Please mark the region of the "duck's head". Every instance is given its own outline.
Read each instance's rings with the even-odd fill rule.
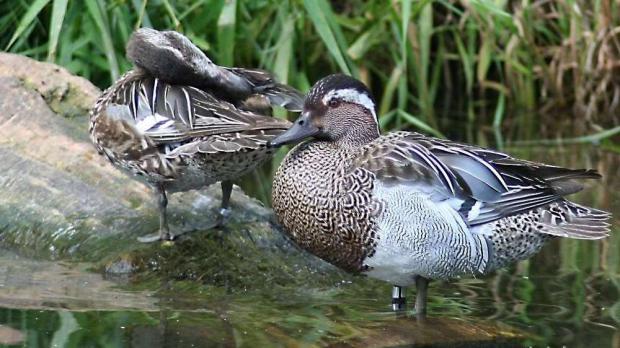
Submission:
[[[142,28],[135,31],[129,39],[126,50],[128,59],[138,66],[144,69],[152,75],[159,77],[172,83],[186,83],[198,80],[205,74],[205,70],[214,66],[210,59],[200,50],[185,36],[175,31],[160,31],[148,28]]]
[[[270,146],[279,146],[298,142],[304,139],[311,137],[322,140],[350,144],[363,144],[373,140],[379,136],[378,121],[373,97],[366,86],[361,82],[349,76],[341,74],[334,74],[321,79],[312,87],[305,100],[301,116],[294,122],[293,126],[270,142]]]

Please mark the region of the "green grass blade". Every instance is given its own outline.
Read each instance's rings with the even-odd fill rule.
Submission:
[[[403,73],[399,80],[398,93],[398,108],[404,111],[407,105],[408,93],[408,80],[407,78],[408,74],[407,61],[408,39],[407,41],[408,28],[411,16],[411,0],[402,0],[401,36],[400,39],[400,63]]]
[[[354,42],[347,50],[348,56],[355,60],[362,59],[369,49],[374,43],[373,37],[376,26],[371,29],[366,31],[357,38]]]
[[[512,32],[516,32],[517,28],[513,22],[513,16],[509,13],[503,10],[496,1],[480,0],[472,0],[471,4],[478,14],[484,18],[488,18],[492,19],[494,24],[503,28],[506,28]]]
[[[60,33],[66,12],[68,0],[54,0],[53,4],[51,21],[50,26],[49,32],[48,53],[47,60],[51,62],[55,61],[56,52]]]
[[[104,52],[108,61],[111,79],[112,81],[116,80],[120,76],[119,71],[119,67],[109,28],[107,19],[102,9],[100,1],[94,0],[85,0],[89,12],[97,27],[100,33],[103,45]]]
[[[473,86],[474,76],[471,59],[468,53],[464,43],[462,39],[459,34],[459,32],[455,30],[453,33],[453,38],[456,45],[463,69],[464,74],[466,79],[466,89],[469,94]]]
[[[503,120],[503,117],[505,113],[505,95],[504,93],[500,93],[499,95],[497,104],[496,109],[494,115],[493,127],[495,128],[499,128],[500,127]]]
[[[552,145],[575,144],[582,144],[586,143],[597,144],[604,140],[620,134],[620,126],[617,126],[610,129],[605,130],[600,132],[588,135],[570,138],[547,139],[531,140],[515,141],[510,145],[518,146],[522,146],[526,145],[530,146],[537,145]]]
[[[293,48],[293,41],[294,21],[294,17],[289,17],[285,21],[281,30],[281,34],[277,46],[277,52],[274,65],[274,72],[280,82],[287,83],[289,80],[289,72],[291,63]]]
[[[195,11],[196,11],[196,9],[206,4],[203,2],[198,1],[196,2],[190,6],[183,12],[178,16],[178,20],[181,22],[189,15]]]
[[[163,3],[165,8],[173,22],[174,26],[176,30],[179,30],[180,26],[180,23],[176,16],[174,9],[168,0],[163,0]]]
[[[9,49],[26,29],[33,23],[37,16],[40,12],[49,2],[49,0],[35,0],[30,6],[20,21],[15,32],[14,33],[5,49],[8,51]]]
[[[421,83],[425,84],[422,87],[424,91],[426,86],[427,80],[427,73],[426,69],[429,65],[430,58],[431,52],[431,39],[433,28],[432,7],[430,3],[421,10],[418,23],[419,27],[420,60],[421,67],[425,68],[421,70],[422,76]]]
[[[359,71],[357,67],[350,59],[346,54],[344,54],[347,50],[349,45],[342,31],[341,27],[346,24],[348,18],[344,17],[337,17],[334,13],[331,6],[331,2],[327,0],[316,0],[319,6],[321,11],[324,15],[333,33],[341,53],[347,65],[351,71],[351,75],[359,79]]]
[[[232,66],[234,62],[235,32],[235,28],[237,12],[237,0],[226,2],[222,10],[218,19],[218,56],[218,64],[228,66]]]
[[[431,49],[431,43],[433,32],[433,20],[432,3],[428,2],[420,10],[418,20],[419,63],[417,77],[417,84],[418,96],[420,103],[421,112],[426,121],[435,123],[434,114],[433,101],[430,99],[429,88],[428,69],[430,65]]]
[[[439,90],[442,85],[442,74],[446,60],[445,51],[446,53],[445,41],[443,37],[441,37],[438,43],[437,47],[431,68],[431,72],[429,84],[429,89],[428,94],[430,100],[435,101]]]
[[[441,132],[435,129],[423,121],[416,117],[410,114],[403,110],[398,110],[398,114],[409,123],[413,125],[421,130],[440,138],[446,138]]]
[[[148,0],[132,0],[132,4],[135,11],[137,11],[139,15],[134,27],[134,31],[141,27],[147,27],[151,28],[153,27],[151,23],[150,19],[146,11],[146,7]]]
[[[493,45],[493,39],[492,34],[482,34],[481,42],[482,41],[478,54],[477,75],[478,82],[481,83],[485,81],[487,76],[488,71],[490,66]]]
[[[406,60],[408,44],[407,36],[408,32],[408,27],[410,22],[411,16],[411,0],[402,0],[402,7],[401,30],[401,38],[400,42],[401,58],[403,60],[404,68],[406,65]]]
[[[398,86],[398,82],[402,75],[402,69],[400,65],[397,65],[393,70],[386,84],[385,85],[384,92],[381,99],[381,103],[379,109],[379,116],[383,115],[383,114],[387,113],[391,106],[393,99],[394,94]]]
[[[396,111],[398,110],[393,110],[384,114],[380,114],[379,117],[379,121],[380,129],[385,129],[387,126],[393,119],[396,114]]]
[[[496,145],[499,150],[502,150],[504,146],[504,141],[503,139],[501,126],[505,112],[506,98],[504,93],[500,92],[499,95],[494,115],[493,126],[493,130],[495,137],[496,141]]]
[[[316,30],[326,46],[328,50],[335,60],[342,72],[351,75],[351,71],[346,62],[343,53],[340,48],[325,15],[321,9],[317,1],[311,0],[304,0],[304,6]]]

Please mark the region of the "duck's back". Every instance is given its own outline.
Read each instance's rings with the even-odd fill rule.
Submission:
[[[140,70],[134,70],[122,77],[101,96],[91,113],[90,133],[96,148],[114,164],[151,182],[166,182],[169,189],[173,191],[197,188],[222,180],[233,179],[253,168],[272,154],[273,150],[265,146],[269,140],[283,131],[289,125],[287,121],[240,110],[227,102],[218,99],[207,91],[190,86],[173,85]]]

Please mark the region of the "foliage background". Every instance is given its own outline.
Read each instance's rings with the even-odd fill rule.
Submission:
[[[57,63],[105,88],[131,66],[124,55],[124,45],[133,29],[141,26],[178,30],[185,34],[219,64],[266,68],[283,80],[305,91],[316,80],[330,73],[345,71],[368,83],[379,102],[382,127],[386,129],[416,128],[435,135],[480,142],[495,141],[501,148],[503,139],[554,142],[597,142],[620,133],[620,0],[518,0],[431,0],[403,1],[251,0],[84,0],[22,0],[0,2],[0,47],[6,50]]]

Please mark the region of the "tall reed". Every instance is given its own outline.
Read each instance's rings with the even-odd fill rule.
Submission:
[[[274,71],[279,78],[305,90],[316,80],[329,73],[344,72],[360,78],[370,85],[378,100],[382,125],[387,129],[416,128],[431,134],[483,141],[494,134],[500,139],[529,139],[580,136],[576,141],[600,141],[620,133],[620,15],[620,0],[520,0],[417,0],[386,1],[268,0],[239,1],[235,0],[155,0],[103,1],[32,0],[0,3],[0,32],[7,34],[0,37],[0,48],[59,64],[105,88],[130,66],[124,55],[124,45],[133,29],[143,26],[179,30],[187,35],[219,64],[261,67]]]

